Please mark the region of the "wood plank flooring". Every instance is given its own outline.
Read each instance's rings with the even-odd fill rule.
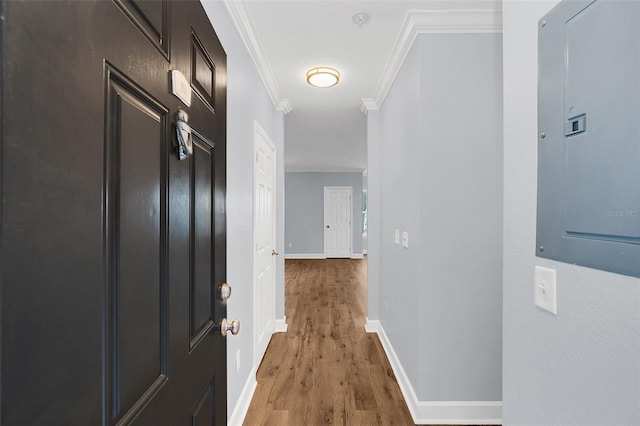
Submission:
[[[364,328],[366,312],[366,260],[286,260],[285,308],[288,324],[288,332],[274,334],[257,374],[258,385],[244,422],[244,426],[301,426],[334,425],[372,426],[377,425],[414,425],[377,335],[365,333]]]

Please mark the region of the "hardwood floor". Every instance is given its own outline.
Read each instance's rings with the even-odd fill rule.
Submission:
[[[287,333],[278,333],[273,336],[257,375],[258,384],[244,423],[245,426],[271,425],[276,426],[354,425],[414,425],[377,335],[365,333],[364,328],[366,312],[366,260],[351,260],[333,259],[329,260],[286,260],[285,309],[289,328]]]

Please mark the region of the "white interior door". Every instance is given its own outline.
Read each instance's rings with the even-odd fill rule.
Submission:
[[[324,194],[325,254],[326,258],[350,258],[352,253],[352,187],[324,187]]]
[[[263,130],[256,121],[254,135],[254,192],[255,196],[254,213],[254,323],[255,336],[254,345],[254,361],[257,366],[264,355],[275,326],[275,306],[276,292],[275,283],[276,277],[275,258],[278,254],[275,244],[275,200],[276,194],[275,187],[276,165],[275,147],[264,130]]]

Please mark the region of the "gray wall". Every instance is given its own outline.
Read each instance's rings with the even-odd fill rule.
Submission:
[[[500,34],[468,35],[426,35],[420,46],[422,58],[421,102],[423,138],[419,158],[422,163],[420,181],[421,241],[427,255],[421,265],[423,278],[421,316],[422,331],[421,340],[422,357],[418,395],[427,400],[501,400],[502,281],[502,38]],[[457,359],[445,353],[460,354]]]
[[[351,186],[353,190],[353,217],[352,254],[362,254],[362,219],[361,215],[363,178],[361,173],[297,172],[286,172],[285,177],[285,244],[286,254],[324,254],[324,186]]]
[[[379,319],[420,401],[501,401],[502,291],[502,109],[501,36],[497,34],[430,34],[419,36],[401,69],[381,109],[368,114],[370,227],[369,236],[369,264],[379,263],[380,281],[369,280],[369,319]],[[394,229],[409,232],[409,249],[394,244]]]
[[[537,21],[558,2],[509,1],[503,3],[504,41],[504,197],[504,352],[503,411],[504,425],[640,425],[640,279],[613,274],[535,257],[537,153]],[[533,270],[535,265],[557,269],[558,316],[552,315],[533,306]]]
[[[228,303],[227,318],[241,320],[242,330],[240,334],[227,339],[228,372],[228,414],[232,413],[247,380],[256,380],[251,375],[253,360],[253,269],[251,261],[253,254],[253,157],[254,121],[258,121],[274,143],[277,151],[276,189],[278,196],[276,200],[276,245],[281,248],[284,244],[284,198],[280,194],[284,194],[284,113],[275,110],[252,60],[223,2],[207,1],[203,5],[227,54],[228,79],[227,106],[227,281],[233,288],[233,296]],[[284,319],[284,258],[276,259],[276,319]],[[240,350],[240,370],[235,372],[235,355]]]
[[[369,137],[380,137],[380,168],[376,173],[376,167],[369,164],[369,192],[370,206],[374,207],[375,178],[380,177],[380,204],[379,222],[370,222],[368,264],[380,263],[380,320],[416,393],[420,385],[420,336],[424,325],[421,320],[422,290],[423,277],[420,264],[424,259],[425,248],[420,240],[420,171],[422,167],[418,145],[424,141],[420,126],[422,114],[420,103],[420,82],[421,40],[416,40],[379,112],[379,133],[369,132]],[[409,250],[394,244],[394,229],[409,232]],[[376,260],[371,240],[376,232],[380,233],[380,257]],[[371,220],[376,216],[374,212],[370,212]],[[373,116],[369,113],[368,119],[373,120]]]

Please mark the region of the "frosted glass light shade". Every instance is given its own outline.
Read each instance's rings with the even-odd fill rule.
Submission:
[[[334,86],[339,83],[340,76],[339,72],[333,68],[325,67],[316,67],[311,69],[307,72],[306,79],[309,84],[315,87],[326,88]]]

